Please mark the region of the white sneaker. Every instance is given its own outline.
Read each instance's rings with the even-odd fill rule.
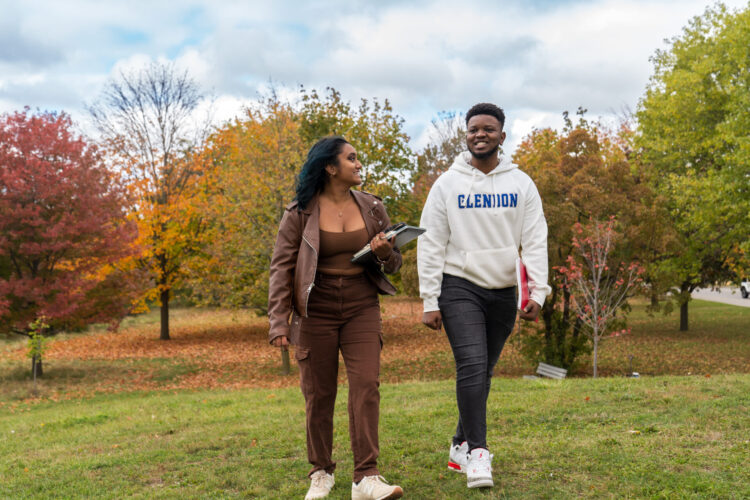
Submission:
[[[470,452],[468,459],[468,463],[466,467],[467,481],[467,486],[470,488],[491,487],[493,486],[491,463],[492,457],[488,450],[481,448],[476,448]]]
[[[468,462],[468,443],[465,441],[459,445],[452,445],[450,449],[448,467],[448,469],[461,473],[465,473],[465,469]]]
[[[311,485],[305,497],[305,500],[310,500],[323,498],[327,497],[334,485],[334,474],[329,474],[324,470],[318,470],[311,475]]]
[[[402,498],[403,492],[401,487],[394,485],[388,485],[383,477],[378,475],[364,477],[358,484],[352,483],[352,491],[351,496],[352,500],[381,500]]]

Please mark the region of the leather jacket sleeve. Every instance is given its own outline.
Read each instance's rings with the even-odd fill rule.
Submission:
[[[280,336],[285,336],[289,339],[289,319],[293,306],[293,287],[294,273],[301,240],[302,231],[299,226],[299,216],[296,209],[286,209],[282,218],[272,256],[269,274],[269,287],[268,312],[270,324],[269,335],[269,342]]]
[[[397,272],[400,268],[402,264],[402,257],[399,249],[394,247],[394,248],[390,256],[384,261],[382,269],[385,273],[389,274],[393,274]],[[382,203],[379,205],[382,212],[382,216],[386,222],[384,227],[388,227],[391,225],[391,221],[383,204]]]

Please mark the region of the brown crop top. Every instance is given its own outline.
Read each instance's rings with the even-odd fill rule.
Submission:
[[[318,271],[328,274],[347,275],[358,274],[364,272],[364,267],[351,262],[352,256],[369,242],[368,234],[366,228],[348,232],[332,232],[320,230],[320,240],[318,264]]]

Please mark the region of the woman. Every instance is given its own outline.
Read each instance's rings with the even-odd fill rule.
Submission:
[[[302,391],[306,402],[306,426],[308,459],[312,465],[311,484],[306,499],[325,498],[333,487],[335,463],[332,459],[333,415],[337,386],[339,348],[345,363],[349,385],[349,427],[354,463],[352,499],[389,499],[402,497],[401,487],[387,484],[378,472],[379,368],[382,339],[378,294],[395,294],[395,289],[382,272],[395,273],[401,265],[401,255],[385,237],[383,231],[391,222],[380,199],[367,193],[350,189],[361,184],[361,166],[354,147],[341,137],[325,137],[312,147],[298,177],[295,200],[287,206],[281,221],[271,263],[269,285],[270,343],[278,347],[295,344]],[[364,266],[350,263],[351,256],[369,242],[373,251],[372,262]]]

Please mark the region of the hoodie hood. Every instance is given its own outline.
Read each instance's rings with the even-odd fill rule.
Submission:
[[[472,157],[471,153],[468,151],[464,151],[457,156],[449,170],[453,170],[460,173],[473,176],[481,174],[484,175],[481,171],[473,166],[469,163]],[[503,155],[498,155],[499,162],[498,166],[486,175],[491,176],[511,170],[519,167]]]

